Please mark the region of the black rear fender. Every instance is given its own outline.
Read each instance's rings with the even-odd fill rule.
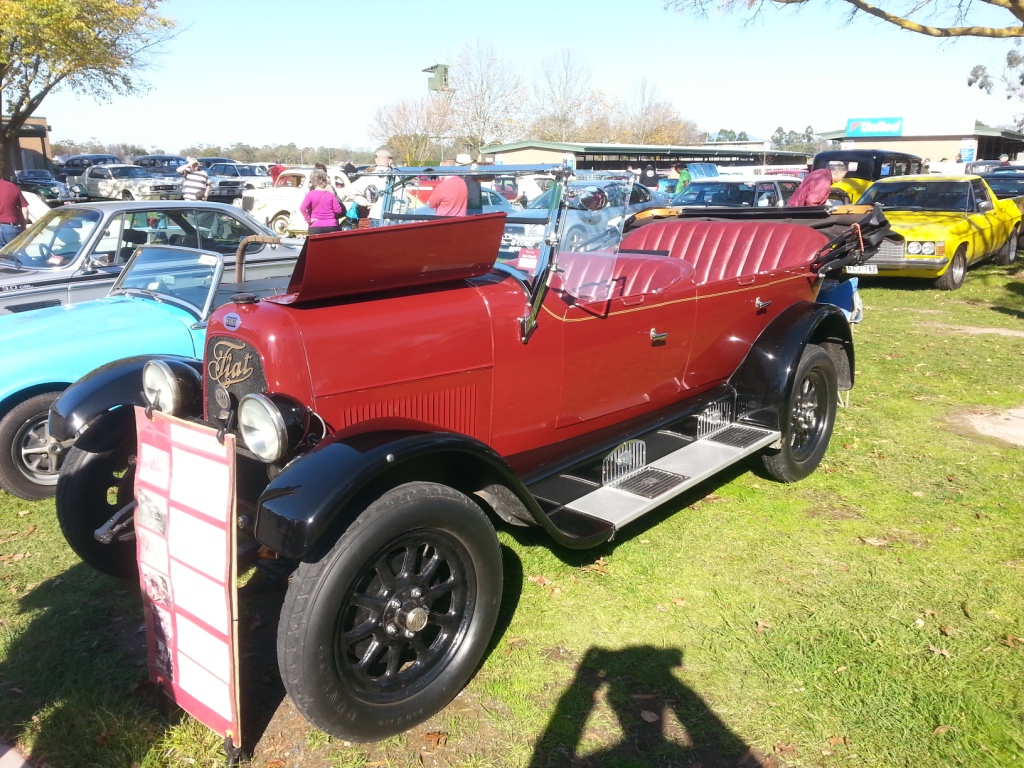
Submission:
[[[389,488],[414,480],[440,482],[486,502],[485,506],[504,520],[539,524],[558,542],[574,548],[594,545],[587,537],[563,533],[550,521],[517,476],[496,452],[481,442],[461,434],[446,432],[390,432],[371,433],[327,441],[292,463],[270,482],[258,500],[254,534],[260,543],[289,558],[315,558],[330,546],[372,501]]]
[[[839,390],[850,390],[854,382],[854,352],[851,328],[844,314],[834,305],[805,302],[788,307],[760,335],[730,381],[737,393],[738,414],[744,420],[769,429],[780,429],[780,409],[790,391],[800,358],[807,344],[818,344],[829,354],[835,364]]]
[[[67,388],[50,408],[49,429],[51,435],[61,441],[77,438],[77,447],[96,452],[111,449],[122,437],[126,422],[134,431],[133,406],[146,406],[142,393],[142,370],[146,362],[152,359],[161,359],[191,368],[201,377],[202,361],[192,358],[170,355],[142,355],[114,361],[92,371]],[[196,418],[202,416],[202,406],[200,402],[189,405],[187,412],[176,415],[184,418]]]

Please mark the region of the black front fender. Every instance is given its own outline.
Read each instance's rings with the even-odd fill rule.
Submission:
[[[840,309],[830,304],[804,302],[790,306],[771,322],[758,338],[730,381],[737,393],[738,412],[743,420],[774,430],[780,429],[780,409],[792,385],[798,363],[807,344],[821,344],[835,361],[841,391],[853,387],[854,355],[852,335],[848,321]]]
[[[132,412],[131,406],[146,406],[142,393],[142,370],[146,362],[153,359],[175,361],[193,368],[200,377],[202,373],[202,361],[184,356],[154,354],[124,358],[104,365],[88,373],[63,392],[50,408],[49,421],[49,434],[60,441],[79,439],[79,447],[95,451],[106,450],[116,444],[119,429],[113,429],[106,418],[114,418],[119,426],[124,414],[114,417],[118,411]],[[197,411],[179,414],[183,418],[200,417],[201,405]]]
[[[448,432],[380,432],[327,441],[285,468],[261,493],[257,506],[254,536],[262,544],[287,557],[302,559],[326,539],[331,543],[363,510],[363,505],[352,503],[363,493],[380,491],[402,482],[436,479],[438,472],[461,479],[464,490],[479,489],[495,481],[510,489],[520,500],[538,524],[560,543],[571,548],[585,548],[606,541],[612,531],[599,525],[587,527],[585,523],[570,531],[562,531],[546,515],[515,473],[498,453],[482,442],[461,434]]]

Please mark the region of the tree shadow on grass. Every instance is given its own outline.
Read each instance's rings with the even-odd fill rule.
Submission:
[[[602,768],[675,768],[698,765],[704,768],[767,768],[780,766],[775,757],[767,757],[735,735],[698,694],[678,680],[673,672],[683,664],[682,650],[637,646],[618,650],[589,648],[579,665],[573,682],[561,697],[545,731],[536,742],[529,768],[554,768],[569,765]]]

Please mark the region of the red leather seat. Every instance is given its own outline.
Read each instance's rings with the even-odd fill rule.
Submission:
[[[697,284],[733,279],[745,275],[809,265],[815,254],[829,239],[814,228],[797,224],[765,221],[744,222],[668,220],[645,225],[627,234],[619,245],[621,250],[655,250],[668,251],[670,257],[680,259],[693,265]]]
[[[560,281],[553,286],[562,293],[584,300],[602,300],[660,293],[680,280],[692,277],[692,267],[682,261],[661,256],[632,254],[615,254],[611,252],[561,252],[558,256],[558,264],[561,270]]]

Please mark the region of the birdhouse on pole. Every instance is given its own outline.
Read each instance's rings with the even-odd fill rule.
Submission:
[[[449,89],[449,66],[445,64],[436,64],[423,70],[431,75],[428,79],[427,83],[428,91],[433,92],[447,92]]]

